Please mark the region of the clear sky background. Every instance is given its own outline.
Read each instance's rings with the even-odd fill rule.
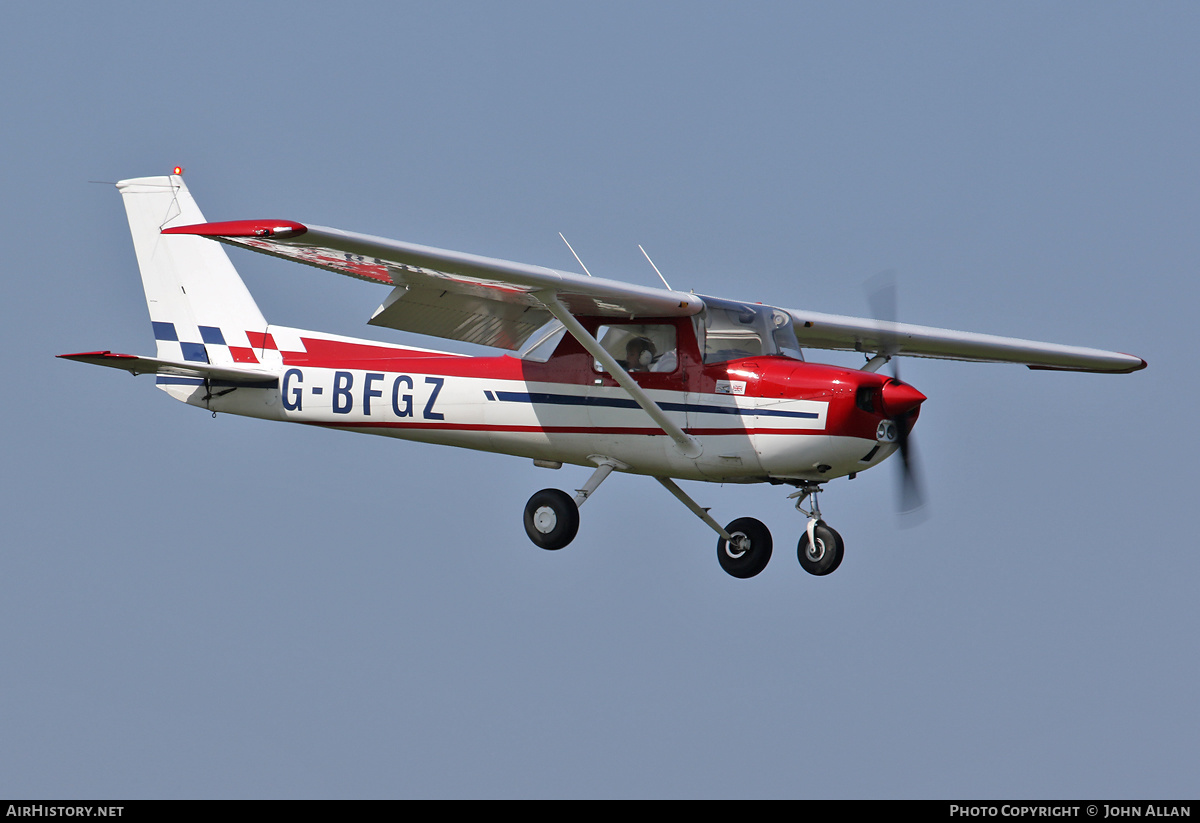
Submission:
[[[1193,3],[688,3],[168,4],[13,3],[0,27],[0,239],[5,249],[0,599],[0,797],[871,797],[1194,798],[1200,794],[1196,374],[1200,196],[1200,7]],[[755,515],[773,529],[776,558],[758,578],[735,581],[717,566],[714,534],[649,478],[612,476],[584,508],[578,540],[557,554],[535,549],[521,529],[521,507],[537,488],[578,488],[587,470],[542,471],[525,460],[209,414],[172,401],[144,378],[53,359],[58,352],[155,350],[120,197],[105,181],[167,172],[178,163],[209,220],[278,216],[525,262],[574,269],[561,230],[595,274],[655,286],[641,243],[676,288],[844,314],[867,314],[864,282],[882,269],[898,271],[902,321],[1132,352],[1151,364],[1136,375],[1055,374],[1016,367],[908,360],[902,375],[929,396],[916,431],[930,503],[925,522],[905,528],[895,513],[894,465],[828,485],[821,508],[848,543],[845,563],[827,579],[802,572],[793,548],[804,523],[779,487],[687,486],[722,522]],[[450,348],[455,345],[364,326],[386,290],[305,267],[234,251],[231,256],[272,322]]]

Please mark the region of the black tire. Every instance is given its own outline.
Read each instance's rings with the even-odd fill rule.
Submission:
[[[816,576],[824,576],[830,574],[840,566],[844,553],[844,544],[840,534],[822,522],[817,522],[814,532],[818,549],[810,552],[809,540],[807,530],[802,534],[798,544],[797,553],[800,564],[805,571]]]
[[[543,489],[532,496],[527,503],[524,512],[524,524],[527,535],[535,545],[547,550],[558,550],[568,545],[576,536],[580,522],[578,509],[572,497],[557,489]]]
[[[726,532],[735,537],[743,535],[749,540],[749,545],[739,553],[737,546],[732,546],[723,538],[719,538],[717,548],[718,559],[721,566],[727,573],[737,578],[746,579],[759,574],[769,562],[772,552],[772,539],[768,528],[761,522],[753,518],[740,518],[726,525]]]

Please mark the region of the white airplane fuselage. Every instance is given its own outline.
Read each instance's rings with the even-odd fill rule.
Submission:
[[[704,365],[689,321],[659,320],[678,324],[679,362],[673,373],[637,372],[632,375],[667,415],[703,446],[699,457],[687,457],[571,336],[565,336],[549,359],[542,363],[510,356],[470,357],[272,326],[266,334],[247,334],[248,347],[231,347],[240,362],[272,367],[280,375],[274,383],[227,385],[194,377],[157,376],[158,386],[178,399],[210,410],[514,455],[542,461],[592,466],[597,455],[618,460],[636,474],[725,482],[828,480],[874,467],[895,451],[894,430],[879,426],[888,416],[880,409],[860,409],[859,389],[878,392],[890,381],[881,375],[807,363],[782,356],[746,358]],[[239,339],[235,330],[222,329],[221,339]]]

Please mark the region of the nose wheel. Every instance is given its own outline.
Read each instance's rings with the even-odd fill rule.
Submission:
[[[798,543],[797,554],[800,565],[805,571],[816,576],[822,576],[830,574],[840,566],[844,552],[844,543],[839,533],[825,524],[822,519],[817,498],[820,488],[818,484],[806,484],[790,496],[796,499],[795,508],[808,517],[805,533],[801,537]],[[803,508],[802,503],[811,496],[812,500],[810,509]]]
[[[837,569],[842,560],[844,545],[840,534],[822,522],[814,524],[813,534],[814,538],[811,542],[807,530],[800,538],[797,551],[799,563],[805,571],[816,576],[828,575]]]

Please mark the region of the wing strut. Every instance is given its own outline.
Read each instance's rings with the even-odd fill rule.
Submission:
[[[620,364],[607,352],[558,299],[554,292],[542,291],[537,294],[538,299],[546,308],[607,371],[638,405],[642,407],[660,428],[674,440],[683,457],[694,459],[701,455],[702,447],[698,440],[689,435],[667,417],[663,411],[646,393]]]
[[[723,528],[708,514],[708,510],[700,506],[672,480],[666,477],[654,477],[661,484],[721,537],[726,541],[735,542],[733,538],[727,530]]]

